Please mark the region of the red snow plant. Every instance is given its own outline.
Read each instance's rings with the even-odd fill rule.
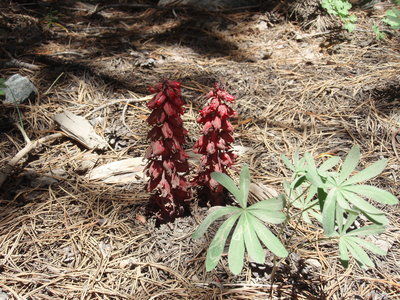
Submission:
[[[197,120],[198,123],[203,124],[202,133],[203,134],[194,146],[194,152],[202,155],[201,160],[201,170],[193,182],[203,187],[199,194],[204,200],[209,201],[211,205],[220,205],[225,203],[224,198],[223,187],[210,176],[212,172],[219,172],[226,173],[226,170],[234,163],[236,156],[231,149],[231,144],[234,140],[232,135],[233,129],[229,119],[237,113],[228,105],[236,99],[223,89],[216,83],[213,90],[206,96],[209,100],[209,104],[200,111],[200,116]]]
[[[147,190],[154,193],[150,196],[149,205],[149,209],[156,214],[159,223],[173,222],[178,217],[185,215],[188,211],[188,201],[189,195],[187,182],[182,174],[188,172],[189,168],[187,160],[188,157],[182,146],[185,142],[187,132],[184,128],[181,116],[184,112],[184,102],[181,96],[180,82],[172,81],[165,81],[151,88],[150,91],[156,95],[147,103],[147,107],[153,111],[147,119],[148,124],[153,126],[148,135],[151,144],[146,153],[146,157],[149,161],[147,167],[147,174],[150,178],[147,185]]]

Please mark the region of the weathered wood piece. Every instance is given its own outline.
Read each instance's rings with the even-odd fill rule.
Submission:
[[[76,115],[69,111],[65,111],[62,113],[54,116],[54,120],[59,124],[61,130],[68,136],[73,139],[77,141],[89,149],[94,149],[103,150],[108,147],[107,143],[100,135],[96,134],[92,126],[87,119]]]
[[[105,183],[114,184],[140,183],[146,180],[144,172],[143,172],[146,165],[146,161],[141,157],[134,157],[136,158],[131,158],[109,163],[95,168],[90,171],[86,176],[87,180],[97,181],[101,181]]]
[[[261,183],[251,183],[250,186],[250,193],[256,198],[260,201],[266,200],[270,198],[277,197],[279,194],[276,190]]]

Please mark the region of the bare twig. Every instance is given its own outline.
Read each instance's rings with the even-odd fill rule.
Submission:
[[[57,133],[50,135],[39,139],[32,142],[27,143],[27,145],[16,154],[7,164],[1,172],[0,170],[0,188],[4,182],[11,173],[18,162],[26,155],[32,150],[44,143],[58,138],[63,136],[63,134],[61,133]]]
[[[36,71],[40,69],[40,67],[36,65],[24,62],[14,58],[8,51],[3,48],[2,47],[2,51],[11,59],[7,62],[3,63],[3,66],[6,67],[13,67],[24,68]]]
[[[31,141],[29,137],[27,135],[25,131],[22,126],[18,123],[15,124],[16,126],[20,131],[23,137],[26,144],[32,143],[31,142]]]
[[[153,96],[154,95],[149,95],[142,98],[123,99],[120,99],[113,101],[110,102],[100,106],[86,114],[84,117],[86,118],[94,113],[103,109],[110,106],[126,101],[127,104],[137,102],[141,102],[150,100]]]
[[[136,135],[134,133],[129,127],[126,123],[125,118],[126,111],[129,103],[130,102],[126,102],[126,103],[123,109],[122,113],[121,120],[126,129],[131,133],[134,138],[138,139],[140,138]]]

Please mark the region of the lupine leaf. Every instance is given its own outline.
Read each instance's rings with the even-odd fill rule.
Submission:
[[[385,226],[386,225],[389,223],[387,218],[384,213],[379,214],[375,214],[364,212],[362,213],[370,220],[375,223],[377,223]]]
[[[244,254],[245,250],[243,229],[244,221],[244,215],[242,214],[233,233],[229,248],[228,255],[228,262],[229,268],[233,274],[238,275],[241,271],[243,267],[244,261]]]
[[[338,205],[344,209],[349,210],[351,209],[351,208],[347,201],[344,197],[341,191],[339,190],[337,193],[337,199],[336,197],[337,203],[340,204]]]
[[[387,255],[387,252],[379,247],[372,243],[357,237],[352,237],[351,239],[355,242],[362,247],[367,249],[375,254],[379,255],[383,255],[383,256]]]
[[[359,196],[353,193],[343,190],[341,191],[346,200],[348,201],[361,210],[367,212],[367,213],[378,214],[382,214],[383,212],[366,201]]]
[[[285,257],[289,254],[285,248],[279,239],[264,225],[256,218],[253,216],[249,215],[249,221],[252,226],[257,234],[258,237],[267,248],[278,257]]]
[[[352,148],[346,157],[341,169],[339,176],[339,183],[341,183],[345,180],[346,180],[349,175],[354,171],[359,162],[360,158],[360,150],[359,146],[353,146]]]
[[[335,166],[339,163],[340,159],[338,156],[333,156],[328,159],[323,163],[321,165],[318,169],[318,171],[323,171],[323,172],[327,171]]]
[[[295,172],[295,168],[291,161],[284,155],[282,153],[281,158],[287,168],[292,171]]]
[[[385,204],[394,205],[399,203],[398,199],[393,195],[387,191],[378,188],[373,186],[365,185],[350,185],[352,186],[345,187],[345,190],[353,192],[364,196],[368,198],[376,201],[380,203]]]
[[[227,189],[235,198],[242,207],[244,208],[246,207],[242,205],[243,202],[242,195],[235,183],[229,176],[223,173],[217,172],[213,172],[212,174],[211,172],[211,177]]]
[[[248,210],[263,210],[278,211],[283,209],[284,205],[284,196],[282,195],[278,195],[280,196],[276,197],[261,201],[254,204],[249,207],[248,206]]]
[[[369,180],[370,179],[375,177],[381,173],[385,168],[387,164],[387,159],[383,159],[376,162],[371,165],[350,178],[343,183],[343,185],[349,185]]]
[[[250,182],[250,177],[249,168],[247,164],[243,164],[245,165],[243,166],[240,174],[240,180],[239,184],[241,195],[242,202],[241,205],[243,208],[247,207],[247,201],[249,192]]]
[[[346,267],[348,266],[349,259],[349,255],[346,241],[345,241],[342,236],[339,241],[339,247],[340,259],[343,265]]]
[[[339,228],[339,229],[343,228],[344,211],[344,210],[341,206],[337,205],[336,208],[336,212],[335,210],[336,217],[335,215],[336,222]]]
[[[252,225],[249,221],[249,213],[245,212],[243,218],[244,216],[244,240],[247,251],[248,252],[250,257],[257,263],[261,264],[265,263],[265,254],[263,249],[260,243]]]
[[[374,264],[366,252],[354,241],[352,237],[346,237],[346,241],[348,248],[350,252],[353,256],[361,265],[365,265],[370,267],[374,267]]]
[[[306,153],[305,155],[306,163],[307,161],[307,165],[306,172],[307,170],[306,176],[309,181],[316,187],[319,187],[323,185],[323,183],[320,176],[317,172],[317,171],[314,159],[313,158],[310,153]]]
[[[206,271],[210,271],[215,268],[222,255],[227,238],[233,226],[240,215],[241,214],[235,214],[227,219],[221,226],[218,230],[209,247],[207,252],[206,261]]]
[[[328,194],[324,204],[322,215],[322,221],[324,230],[326,235],[329,236],[334,232],[335,219],[336,199],[336,195],[337,191],[333,190],[330,190]]]
[[[361,236],[372,235],[381,233],[385,231],[385,229],[383,226],[379,225],[368,225],[351,231],[346,234],[346,235],[351,236],[356,236],[354,235]]]
[[[277,224],[279,224],[286,220],[286,215],[282,212],[276,211],[262,210],[260,209],[256,210],[252,209],[247,211],[259,219],[266,223]]]
[[[216,210],[209,214],[199,226],[194,233],[193,232],[192,238],[196,239],[199,238],[204,235],[210,225],[215,221],[225,215],[230,214],[237,213],[241,211],[241,209],[237,207],[229,206],[225,207],[222,207],[217,210]]]
[[[346,233],[346,232],[354,222],[357,218],[359,214],[355,212],[349,212],[347,218],[346,222],[343,227],[342,232]]]

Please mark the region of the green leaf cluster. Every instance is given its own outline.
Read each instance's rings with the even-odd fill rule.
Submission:
[[[322,0],[321,5],[329,14],[337,16],[342,20],[343,24],[343,28],[349,31],[350,32],[354,31],[354,30],[356,26],[355,24],[357,20],[357,18],[355,15],[351,15],[349,12],[352,6],[351,3],[346,0]]]
[[[400,10],[396,8],[392,8],[394,9],[387,10],[386,13],[385,17],[382,21],[389,25],[392,29],[400,29]]]
[[[286,217],[282,210],[284,206],[284,198],[281,196],[262,201],[250,206],[247,206],[250,185],[250,175],[248,166],[245,164],[240,174],[239,188],[230,177],[225,174],[216,172],[211,174],[212,178],[217,181],[229,191],[234,196],[240,207],[232,206],[221,207],[208,215],[193,234],[192,238],[201,238],[212,223],[223,216],[227,216],[227,218],[219,228],[216,233],[208,249],[206,259],[206,270],[209,271],[216,267],[223,253],[229,235],[233,230],[228,252],[228,262],[229,268],[233,274],[239,274],[243,268],[244,260],[244,256],[246,251],[251,259],[257,263],[263,264],[265,261],[265,254],[262,244],[278,257],[286,257],[288,252],[280,241],[265,225],[265,223],[276,224],[284,222]]]
[[[378,251],[374,245],[359,238],[360,235],[374,234],[384,231],[384,226],[388,224],[388,220],[384,212],[365,199],[384,204],[393,205],[398,203],[398,199],[387,191],[362,183],[375,177],[383,171],[387,163],[386,159],[379,160],[366,168],[354,174],[360,160],[360,150],[358,146],[354,146],[350,151],[339,168],[340,157],[331,157],[318,167],[312,155],[307,153],[300,160],[297,153],[293,157],[293,164],[286,156],[282,158],[287,167],[293,171],[292,181],[290,185],[286,183],[285,190],[292,205],[296,208],[301,210],[301,216],[305,222],[312,223],[312,217],[321,223],[326,236],[339,239],[339,247],[342,263],[348,262],[349,252],[361,266],[373,266],[372,262],[363,249],[363,247],[374,253],[384,255],[383,251]],[[361,214],[374,224],[348,232],[349,228]]]

